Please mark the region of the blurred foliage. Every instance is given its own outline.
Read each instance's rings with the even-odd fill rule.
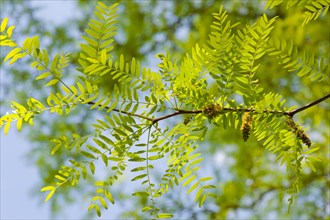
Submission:
[[[286,192],[294,175],[287,172],[283,166],[278,165],[274,156],[268,152],[252,138],[247,142],[242,142],[240,132],[233,130],[225,130],[218,127],[210,127],[206,142],[200,145],[205,157],[205,172],[214,174],[219,188],[219,199],[215,202],[206,200],[207,205],[199,209],[189,202],[189,196],[177,189],[169,194],[163,201],[159,201],[165,210],[174,211],[176,218],[197,219],[203,218],[214,219],[262,218],[319,219],[329,219],[329,191],[330,182],[329,175],[329,109],[329,100],[296,115],[297,120],[303,122],[305,126],[310,127],[312,141],[322,149],[316,155],[323,161],[317,164],[316,174],[306,169],[303,175],[300,191],[290,212],[286,212],[288,205]],[[151,1],[120,1],[118,25],[119,33],[116,37],[114,57],[124,53],[127,59],[134,57],[151,66],[156,66],[154,55],[166,50],[179,61],[197,43],[201,45],[207,42],[212,20],[211,13],[218,11],[221,4],[228,11],[230,19],[235,22],[252,23],[264,13],[265,1],[220,1],[216,0],[194,1]],[[37,34],[43,37],[43,44],[49,52],[55,52],[73,50],[78,52],[79,44],[75,39],[80,39],[97,1],[81,1],[72,2],[81,13],[78,17],[68,19],[64,25],[54,26],[35,16],[42,9],[28,1],[1,1],[1,17],[9,17],[19,32],[18,40]],[[25,134],[31,141],[33,148],[27,157],[39,168],[41,181],[39,188],[52,182],[57,168],[65,162],[68,157],[78,159],[82,156],[66,151],[50,156],[49,139],[78,131],[80,135],[89,134],[91,122],[98,117],[81,108],[74,111],[75,116],[56,118],[44,114],[36,123],[37,132],[31,130]],[[302,26],[304,19],[302,15],[303,6],[298,6],[287,9],[285,3],[266,11],[267,15],[280,16],[271,35],[290,41],[300,50],[310,50],[318,57],[325,56],[329,62],[330,41],[330,21],[329,14]],[[270,57],[265,56],[261,61],[268,65],[258,70],[258,77],[264,88],[280,93],[293,105],[301,106],[330,92],[329,81],[317,83],[297,77],[294,73],[289,73]],[[10,106],[9,101],[15,97],[15,101],[22,102],[27,95],[44,99],[47,95],[31,75],[30,67],[22,60],[20,66],[5,66],[1,57],[1,79],[0,86],[7,99],[1,100],[1,116],[8,110],[3,106]],[[66,208],[65,203],[86,202],[82,196],[92,192],[92,179],[80,185],[74,192],[65,187],[55,195],[52,201],[52,210],[55,216],[60,216],[61,210]],[[136,207],[142,207],[147,201],[138,201],[132,208],[123,210],[122,218],[145,218]],[[120,198],[122,207],[134,203],[125,195],[114,193],[116,197]],[[72,67],[66,77],[69,81],[76,69]],[[77,54],[73,54],[72,59],[77,61]],[[104,88],[111,81],[104,81]]]

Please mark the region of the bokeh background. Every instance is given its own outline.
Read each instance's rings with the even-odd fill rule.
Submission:
[[[201,170],[215,177],[214,183],[218,186],[219,200],[207,202],[201,210],[192,202],[193,197],[186,194],[187,190],[177,187],[160,202],[162,208],[175,213],[175,217],[179,219],[223,218],[229,219],[326,219],[330,216],[329,195],[329,100],[298,114],[296,119],[309,128],[308,132],[313,142],[320,147],[320,151],[314,154],[323,161],[316,164],[317,172],[313,173],[305,166],[303,173],[301,188],[290,213],[288,213],[287,191],[293,178],[292,173],[278,163],[275,155],[268,152],[252,138],[247,143],[243,142],[239,131],[210,127],[206,141],[200,144],[200,150],[205,157]],[[230,1],[208,0],[174,1],[152,0],[132,1],[120,1],[118,27],[114,57],[124,53],[127,59],[135,57],[156,71],[159,61],[154,55],[167,51],[173,58],[179,60],[197,44],[206,44],[212,20],[212,12],[216,12],[222,4],[229,13],[229,18],[234,22],[253,24],[264,12],[270,17],[278,15],[278,20],[271,36],[291,41],[301,51],[312,51],[316,57],[323,57],[329,62],[330,19],[328,14],[302,27],[304,6],[300,5],[287,9],[285,4],[270,10],[263,10],[266,2],[262,0],[240,1],[236,0]],[[1,135],[1,219],[70,219],[93,218],[95,213],[86,213],[93,190],[93,179],[88,180],[75,189],[65,188],[58,192],[51,201],[44,203],[45,194],[38,192],[42,186],[52,183],[55,171],[71,157],[78,158],[80,156],[61,151],[55,156],[50,156],[50,138],[77,131],[82,135],[90,133],[92,129],[90,125],[99,115],[81,108],[68,117],[54,117],[47,113],[36,119],[34,128],[23,127],[23,131],[19,133],[12,127],[8,136]],[[25,0],[18,1],[0,0],[1,18],[9,17],[9,24],[16,26],[14,38],[21,43],[24,39],[38,34],[43,46],[52,54],[72,51],[72,64],[64,78],[68,82],[72,82],[79,74],[75,69],[82,35],[88,21],[92,16],[96,1],[85,1]],[[276,91],[286,98],[289,105],[301,106],[329,93],[329,78],[317,83],[302,79],[280,67],[273,58],[266,57],[261,60],[262,65],[258,71],[258,77],[266,91]],[[23,60],[17,65],[11,66],[2,62],[7,50],[1,47],[0,76],[1,97],[0,104],[0,115],[10,111],[10,101],[24,102],[28,96],[44,99],[50,91],[34,80],[38,73],[29,66],[29,60]],[[102,219],[137,218],[147,218],[139,209],[146,201],[133,200],[129,193],[136,187],[129,183],[129,177],[123,177],[112,190],[118,202],[107,211],[102,211]],[[104,88],[110,82],[105,79]],[[110,4],[115,1],[104,1]]]

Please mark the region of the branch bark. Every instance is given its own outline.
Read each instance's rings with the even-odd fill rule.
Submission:
[[[179,109],[175,112],[167,115],[156,118],[152,118],[142,115],[125,111],[124,111],[117,109],[113,109],[113,111],[133,116],[141,118],[150,121],[154,124],[158,122],[178,115],[187,114],[198,114],[203,113],[203,110],[183,110]],[[300,112],[320,103],[325,100],[329,98],[330,98],[330,94],[328,94],[323,97],[301,107],[294,110],[285,112],[283,111],[267,110],[263,110],[264,113],[268,113],[282,115],[286,115],[292,117],[299,112]],[[222,112],[254,112],[257,110],[253,109],[246,109],[242,108],[238,109],[234,108],[224,108],[223,107]],[[86,104],[92,105],[96,104],[93,102],[89,102]],[[109,106],[104,108],[109,109]]]
[[[305,105],[305,106],[298,108],[289,112],[287,112],[287,116],[288,115],[292,117],[297,113],[309,108],[320,103],[321,102],[329,98],[330,98],[330,93],[321,98],[310,103]]]

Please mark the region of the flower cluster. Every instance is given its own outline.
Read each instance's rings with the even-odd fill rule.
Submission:
[[[248,140],[250,133],[252,123],[253,119],[253,116],[251,112],[244,112],[242,116],[242,125],[240,130],[242,131],[243,140],[246,141]]]
[[[303,143],[309,147],[311,146],[311,141],[307,135],[305,134],[304,130],[303,130],[299,127],[300,126],[296,124],[292,118],[293,117],[288,117],[286,121],[287,125],[293,130],[296,135]]]
[[[206,115],[209,119],[213,119],[214,118],[222,112],[222,106],[220,104],[216,103],[217,104],[212,103],[207,105],[206,105],[203,110],[203,114]]]

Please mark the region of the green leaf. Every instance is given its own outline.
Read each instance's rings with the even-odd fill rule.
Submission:
[[[99,62],[99,61],[93,58],[92,58],[89,57],[85,59],[94,64],[98,64]],[[91,69],[93,69],[99,65],[90,65],[87,70],[87,67],[85,70],[86,72],[90,72]]]
[[[136,158],[132,158],[127,161],[134,162],[142,162],[146,160],[146,158],[134,157]]]
[[[96,157],[92,154],[88,152],[84,151],[81,151],[81,154],[86,157],[92,159],[96,159]]]
[[[17,54],[13,57],[9,63],[9,64],[13,64],[15,62],[19,59],[24,57],[26,54],[27,53],[19,53]]]
[[[322,160],[318,158],[310,156],[308,156],[308,160],[318,162],[322,162]]]
[[[95,47],[99,46],[98,45],[98,42],[86,36],[81,37],[89,44]]]
[[[305,161],[308,167],[314,172],[316,172],[316,169],[312,162],[308,160],[308,157]]]
[[[85,29],[85,32],[89,35],[95,38],[96,39],[100,39],[100,35],[101,34],[97,33],[91,29],[87,28],[89,29]]]
[[[87,177],[87,168],[85,166],[81,166],[81,172],[83,179],[86,179]]]
[[[164,157],[163,155],[154,155],[156,156],[152,156],[147,159],[151,160],[157,160]]]
[[[113,204],[115,203],[114,199],[112,195],[109,191],[106,190],[105,193],[106,198]]]
[[[117,103],[116,101],[115,101],[111,104],[110,108],[109,106],[106,112],[108,112],[106,113],[111,112],[115,107],[116,109]]]
[[[130,180],[132,181],[136,181],[142,179],[148,175],[146,174],[143,174],[139,175],[135,177],[132,179]]]
[[[136,69],[136,61],[134,57],[133,56],[131,63],[131,74],[134,75],[135,75]]]
[[[96,49],[95,49],[92,47],[88,45],[84,44],[80,44],[81,47],[84,52],[90,56],[93,56],[93,58],[96,54]]]
[[[7,122],[5,125],[4,130],[4,134],[7,135],[10,127],[10,122]]]
[[[119,67],[121,71],[124,71],[125,62],[124,61],[124,57],[121,53],[120,58],[120,63]]]
[[[66,180],[65,178],[59,175],[55,175],[55,178],[63,182]]]
[[[1,23],[0,32],[4,32],[4,31],[6,28],[8,22],[8,18],[6,16]]]
[[[99,206],[96,205],[95,208],[96,214],[97,212],[98,217],[101,217],[101,212]]]
[[[108,157],[104,154],[102,154],[101,157],[102,160],[106,166],[107,168],[108,164]]]
[[[310,154],[320,149],[319,147],[314,147],[316,148],[312,148],[304,152],[304,154]]]
[[[201,182],[205,182],[213,179],[212,177],[205,177],[200,179]]]
[[[107,9],[112,11],[116,10],[116,8],[119,4],[120,3],[115,3],[113,4]]]
[[[50,68],[51,71],[54,72],[58,63],[59,57],[57,53],[53,60]]]
[[[212,185],[205,185],[201,188],[205,189],[209,189],[216,188],[216,186]]]
[[[87,145],[87,148],[92,151],[92,152],[97,154],[100,155],[102,154],[102,152],[96,148],[90,145]]]
[[[52,75],[51,74],[50,72],[45,72],[43,73],[37,77],[36,76],[36,80],[40,80],[48,77]]]
[[[93,138],[93,141],[99,146],[103,149],[108,150],[109,148],[106,144],[99,140],[95,138]],[[101,135],[104,137],[106,136]]]
[[[49,58],[48,53],[45,49],[42,49],[43,59],[45,66],[48,66],[49,62]]]
[[[5,58],[4,61],[5,62],[12,57],[13,57],[17,54],[23,49],[20,48],[15,48],[9,52]]]
[[[105,182],[103,181],[97,181],[99,182],[95,182],[95,186],[106,186],[109,185]]]
[[[92,204],[88,207],[88,211],[90,211],[95,208],[96,204]]]
[[[108,107],[108,105],[111,101],[111,99],[106,99],[106,101],[104,101],[101,105],[98,110],[100,111],[103,110],[103,109]]]
[[[99,188],[97,190],[96,188],[96,193],[99,194],[104,194],[105,189]]]
[[[92,94],[93,92],[92,86],[91,86],[90,82],[86,81],[85,80],[86,87],[89,94]]]
[[[199,199],[202,193],[203,188],[199,188],[199,189],[196,194],[195,198],[195,202],[197,202]]]
[[[53,188],[49,193],[45,199],[45,203],[46,202],[52,197],[56,190],[56,188]]]
[[[126,124],[122,124],[122,127],[126,128],[124,129],[132,133],[134,133],[134,131],[131,126],[130,126]]]
[[[77,82],[77,85],[81,93],[81,94],[85,94],[85,89],[83,85],[79,82]]]
[[[143,212],[147,212],[153,209],[152,208],[151,206],[145,206],[144,209],[143,207],[141,211]]]
[[[157,218],[172,218],[173,216],[173,214],[169,213],[161,213],[157,215]]]
[[[17,130],[20,131],[21,131],[23,120],[23,118],[21,118],[17,120]]]
[[[201,208],[206,199],[207,195],[208,194],[204,194],[200,200],[199,203],[199,208]]]
[[[131,194],[134,196],[139,196],[145,198],[149,196],[149,193],[144,191],[138,191],[140,192],[135,192]]]
[[[103,199],[105,198],[99,197],[99,200],[100,204],[104,207],[102,208],[108,209],[108,207],[106,201]]]
[[[192,185],[187,192],[187,193],[191,193],[193,191],[198,187],[199,183],[199,181],[198,181]]]
[[[104,65],[106,65],[107,58],[106,49],[103,49],[101,52],[101,57],[100,55],[101,63]]]
[[[45,86],[51,86],[56,84],[60,81],[57,79],[53,79],[49,81]]]
[[[122,136],[127,136],[127,134],[123,131],[117,128],[113,128],[114,131],[117,131],[115,132]]]
[[[196,177],[197,176],[193,175],[191,177],[186,180],[183,184],[183,188],[184,187],[191,183]]]
[[[137,167],[131,170],[131,172],[136,172],[141,171],[146,169],[148,167],[142,166],[144,167]]]
[[[108,160],[114,161],[115,162],[122,161],[122,158],[116,157],[108,157]]]
[[[55,187],[53,186],[45,186],[47,187],[43,187],[40,191],[42,192],[47,191],[54,190]]]
[[[95,166],[93,162],[90,162],[89,165],[90,170],[93,175],[95,172]]]
[[[115,143],[109,138],[103,135],[99,135],[99,137],[109,145],[111,146],[115,146]]]
[[[11,40],[6,39],[8,40],[2,40],[1,38],[0,42],[0,46],[4,46],[15,47],[16,45],[16,43]],[[2,34],[1,36],[3,36]]]

